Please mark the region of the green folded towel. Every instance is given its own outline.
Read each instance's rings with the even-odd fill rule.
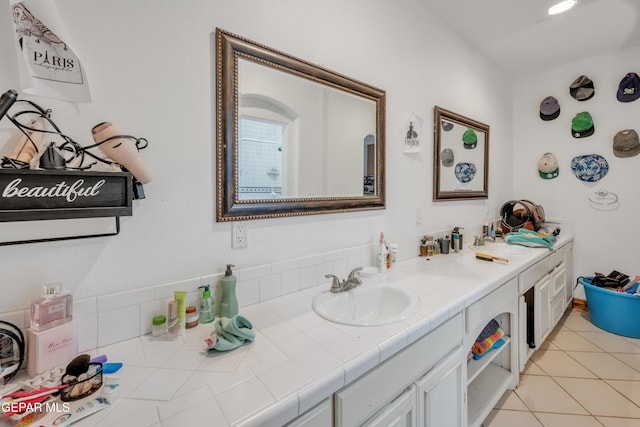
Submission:
[[[255,334],[252,329],[252,323],[241,315],[237,315],[232,318],[218,317],[214,320],[214,326],[215,330],[211,333],[211,338],[205,339],[208,352],[219,352],[232,350],[240,346],[247,341],[253,341],[255,338]]]
[[[545,247],[552,251],[557,251],[553,246],[557,241],[556,237],[539,233],[525,229],[520,229],[516,232],[507,233],[504,237],[504,241],[509,244],[515,244],[530,247]]]

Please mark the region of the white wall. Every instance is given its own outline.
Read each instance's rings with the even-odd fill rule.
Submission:
[[[146,137],[151,143],[142,155],[157,177],[145,187],[147,199],[134,202],[134,216],[123,218],[121,235],[115,237],[63,242],[0,247],[0,312],[28,306],[44,283],[60,281],[79,298],[151,286],[223,271],[223,264],[231,262],[242,268],[374,242],[382,229],[391,240],[480,221],[497,215],[501,203],[512,196],[511,88],[501,74],[434,19],[413,0],[294,1],[290,0],[191,0],[180,2],[169,0],[69,0],[56,2],[87,73],[93,96],[92,104],[75,104],[37,97],[36,102],[53,109],[53,118],[63,130],[85,145],[91,144],[90,128],[101,121],[109,120],[133,135]],[[212,36],[216,26],[387,90],[387,210],[253,221],[248,222],[249,248],[230,249],[230,223],[215,223],[214,62]],[[435,104],[491,125],[490,198],[486,201],[432,203],[432,109]],[[0,91],[20,87],[8,0],[2,0],[0,10]],[[403,124],[412,112],[425,118],[423,151],[415,155],[403,154]],[[0,153],[5,154],[16,135],[7,120],[0,122]],[[416,209],[422,210],[423,222],[416,225]],[[29,227],[29,223],[16,223],[15,227]],[[414,248],[404,248],[405,254],[413,253]]]
[[[636,244],[640,235],[637,223],[640,201],[638,189],[640,157],[616,158],[612,150],[613,137],[618,131],[631,128],[640,131],[640,101],[621,103],[616,99],[616,92],[621,79],[629,72],[640,72],[640,49],[636,48],[569,64],[515,81],[513,86],[514,122],[514,185],[516,198],[528,198],[544,205],[547,216],[575,219],[575,239],[574,250],[576,275],[593,275],[595,271],[607,274],[615,269],[633,276],[639,273]],[[569,166],[574,156],[592,153],[602,155],[609,162],[609,173],[597,183],[585,183],[575,178]],[[570,133],[571,119],[580,111],[587,111],[593,116],[595,131],[591,137],[574,139]],[[573,80],[583,74],[592,79],[595,86],[595,97],[579,103],[569,95],[569,86]],[[587,201],[599,188],[617,193],[620,202],[617,211],[594,210]],[[538,178],[537,161],[547,151],[555,153],[560,167],[559,177],[551,180]],[[547,96],[555,96],[559,101],[562,113],[556,120],[545,122],[538,117],[539,103]],[[575,296],[585,298],[580,286]]]

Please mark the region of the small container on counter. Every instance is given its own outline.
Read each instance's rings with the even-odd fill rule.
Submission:
[[[152,336],[157,337],[159,337],[165,334],[167,326],[166,318],[167,317],[163,315],[159,315],[152,318]]]
[[[199,319],[197,309],[195,306],[190,306],[186,307],[186,329],[189,329],[194,327],[198,325],[199,321]]]

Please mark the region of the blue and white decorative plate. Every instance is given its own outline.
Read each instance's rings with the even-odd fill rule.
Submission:
[[[585,182],[596,182],[603,178],[608,173],[609,167],[607,160],[603,157],[597,154],[588,154],[574,157],[571,162],[571,170],[578,179]]]
[[[462,183],[467,183],[471,181],[475,177],[476,173],[476,166],[472,163],[462,162],[456,164],[454,173],[457,179]]]

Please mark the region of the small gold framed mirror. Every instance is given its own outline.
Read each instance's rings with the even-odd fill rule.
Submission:
[[[480,122],[437,106],[434,106],[434,178],[433,201],[447,201],[463,199],[488,199],[489,149],[489,125]]]

